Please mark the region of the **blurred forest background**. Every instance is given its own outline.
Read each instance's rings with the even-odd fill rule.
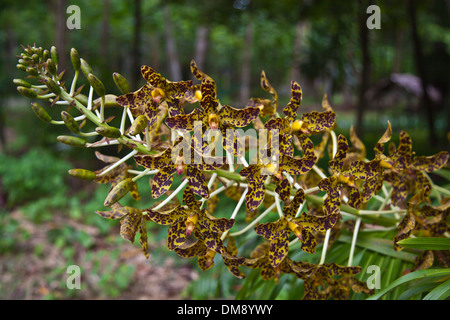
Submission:
[[[450,0],[406,1],[261,0],[170,1],[154,0],[77,0],[28,0],[24,2],[0,0],[0,10],[0,196],[0,299],[109,298],[145,298],[150,299],[231,297],[237,284],[220,264],[200,278],[196,263],[176,258],[164,246],[166,233],[159,228],[150,230],[150,261],[146,261],[137,247],[127,243],[118,236],[118,225],[97,216],[93,211],[101,210],[106,190],[103,186],[80,182],[68,177],[67,170],[76,167],[96,169],[102,166],[91,153],[65,148],[56,142],[56,135],[68,133],[65,129],[40,122],[32,112],[29,101],[18,94],[11,80],[25,76],[15,68],[22,45],[35,44],[44,48],[57,47],[60,54],[60,67],[65,68],[67,80],[73,76],[69,55],[72,46],[91,65],[110,93],[119,94],[111,76],[118,71],[128,79],[134,91],[144,84],[139,65],[148,64],[172,81],[192,79],[188,63],[194,58],[200,68],[216,80],[221,101],[236,107],[245,106],[250,97],[268,96],[260,87],[260,74],[263,69],[279,95],[281,108],[290,100],[290,80],[298,81],[303,89],[302,111],[319,110],[325,92],[338,116],[338,131],[347,136],[352,123],[368,149],[368,157],[390,119],[396,140],[401,129],[406,129],[411,136],[416,154],[427,155],[449,148],[450,116],[449,100],[450,48]],[[67,267],[76,263],[83,268],[82,290],[68,290],[65,285]],[[81,9],[81,29],[70,30],[66,27],[67,7],[74,4]],[[375,4],[381,9],[381,29],[368,29],[366,23],[371,14],[366,12],[367,6]],[[149,190],[147,181],[140,190]]]

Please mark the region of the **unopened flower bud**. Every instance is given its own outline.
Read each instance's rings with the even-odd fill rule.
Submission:
[[[46,62],[47,68],[50,73],[50,74],[55,75],[57,74],[57,69],[55,64],[52,59],[48,58]]]
[[[44,83],[49,89],[52,92],[57,95],[59,95],[61,91],[61,89],[59,85],[52,79],[48,77],[43,77],[42,79]]]
[[[26,80],[18,79],[13,79],[13,83],[18,86],[22,86],[27,88],[31,88],[31,84],[25,81]]]
[[[46,48],[43,52],[42,56],[44,61],[45,61],[50,58],[50,53]]]
[[[80,58],[80,67],[86,78],[87,78],[89,73],[93,73],[93,71],[90,65],[82,58]]]
[[[77,50],[74,48],[72,48],[70,52],[71,61],[75,71],[77,71],[79,70],[81,66],[80,57]]]
[[[129,129],[129,134],[132,135],[136,135],[140,133],[147,127],[148,123],[148,122],[147,118],[143,115],[139,115],[133,122],[130,128]]]
[[[78,125],[71,114],[66,111],[62,111],[61,113],[61,117],[65,124],[69,129],[71,131],[76,134],[80,132],[79,127]]]
[[[50,52],[51,58],[56,65],[58,64],[59,60],[59,55],[56,47],[54,46],[52,46]]]
[[[86,145],[86,141],[83,139],[78,137],[70,136],[58,136],[57,139],[59,142],[75,147],[83,147]]]
[[[76,178],[84,180],[93,180],[96,178],[96,174],[92,171],[85,169],[70,169],[69,172],[70,175]]]
[[[103,84],[94,74],[90,73],[89,73],[87,77],[90,84],[99,96],[104,96],[105,94],[105,88]]]
[[[37,97],[37,93],[33,89],[24,87],[22,86],[18,86],[17,89],[19,93],[26,97],[31,98],[35,98]]]
[[[16,65],[17,69],[21,71],[26,72],[27,68],[24,64],[20,64],[20,63]]]
[[[130,88],[129,84],[126,78],[120,74],[116,72],[114,73],[113,74],[113,78],[116,85],[123,94],[126,94],[130,92],[131,91]]]
[[[179,175],[183,173],[185,168],[185,160],[183,156],[178,156],[175,161],[175,165],[178,176]]]
[[[44,121],[45,122],[51,122],[52,120],[51,116],[49,115],[43,107],[36,103],[32,103],[31,105],[34,112],[40,120]]]
[[[27,67],[26,70],[27,73],[32,76],[38,76],[38,72],[35,68],[31,67]]]
[[[120,200],[121,198],[127,194],[132,187],[134,183],[132,179],[128,178],[120,182],[110,191],[105,200],[104,205],[108,207]]]
[[[39,63],[39,56],[37,54],[33,54],[31,57],[32,59],[35,63]]]
[[[101,135],[108,138],[118,138],[122,135],[121,131],[117,128],[109,126],[100,126],[96,128],[95,131]]]

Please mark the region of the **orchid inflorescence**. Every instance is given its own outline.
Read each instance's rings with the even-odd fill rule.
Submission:
[[[297,82],[291,81],[291,98],[279,115],[278,95],[263,70],[261,74],[261,86],[272,98],[251,98],[244,108],[236,108],[221,104],[215,81],[192,61],[190,65],[194,80],[172,82],[148,66],[141,66],[141,73],[147,84],[132,92],[127,81],[119,72],[112,75],[122,95],[107,94],[104,85],[94,74],[88,63],[73,48],[70,54],[75,73],[70,89],[66,90],[63,71],[58,69],[58,52],[54,46],[49,50],[29,45],[19,57],[18,68],[28,74],[27,80],[13,79],[20,93],[30,98],[50,102],[52,107],[62,106],[61,120],[54,120],[40,104],[33,102],[31,107],[41,120],[57,125],[66,125],[73,135],[58,136],[58,141],[76,147],[97,148],[113,145],[132,150],[123,159],[95,151],[96,157],[107,165],[99,170],[73,169],[68,172],[74,177],[112,185],[103,205],[109,209],[96,213],[107,219],[121,219],[120,236],[134,243],[136,233],[140,233],[139,241],[145,256],[149,257],[146,225],[151,222],[168,226],[167,247],[183,258],[198,258],[198,266],[205,271],[213,267],[215,256],[220,255],[229,271],[238,278],[244,278],[243,267],[260,269],[262,279],[277,281],[284,272],[304,280],[305,299],[347,298],[350,291],[371,293],[364,283],[355,278],[362,268],[352,265],[352,252],[347,267],[325,262],[327,249],[332,241],[332,234],[347,222],[352,222],[352,230],[356,235],[366,219],[375,225],[388,215],[394,215],[393,226],[398,225],[398,233],[393,241],[395,250],[403,249],[397,242],[414,234],[443,237],[447,229],[446,221],[450,205],[449,199],[441,196],[439,206],[430,205],[430,197],[434,185],[428,174],[446,165],[449,155],[446,151],[430,156],[414,156],[411,139],[405,131],[401,131],[398,147],[390,143],[388,156],[384,152],[384,145],[391,141],[392,131],[390,123],[374,147],[375,156],[373,160],[366,159],[366,147],[351,127],[350,134],[351,148],[345,135],[336,135],[336,116],[325,94],[322,101],[322,110],[299,114],[303,91]],[[120,201],[127,193],[139,202],[141,195],[136,181],[149,175],[151,183],[151,195],[155,202],[151,208],[138,208],[121,205]],[[299,241],[301,250],[314,254],[317,246],[323,241],[321,260],[316,264],[291,259],[292,246]],[[260,238],[259,244],[248,256],[238,251],[240,236],[252,231]],[[233,212],[221,212],[216,205],[221,193],[231,201],[238,202]],[[119,128],[112,126],[105,113],[110,108],[123,108]],[[80,70],[89,83],[88,96],[82,93],[83,86],[76,88]],[[329,157],[329,173],[320,169],[316,163],[325,156]],[[83,127],[88,120],[96,126],[95,132],[83,132]],[[371,199],[381,202],[377,210],[366,210]],[[180,185],[171,190],[175,174],[184,177]],[[237,216],[245,204],[245,222],[238,222]],[[314,145],[312,135],[321,137],[320,143]],[[243,128],[256,133],[260,136],[247,135]],[[127,163],[132,158],[140,170]],[[74,108],[81,114],[75,117],[70,113]],[[175,197],[182,192],[182,205]],[[164,194],[165,200],[156,202]]]

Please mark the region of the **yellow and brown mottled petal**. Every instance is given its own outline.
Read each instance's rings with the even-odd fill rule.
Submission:
[[[174,249],[174,252],[181,257],[186,258],[191,258],[197,256],[202,256],[206,254],[207,250],[207,248],[203,242],[203,241],[198,240],[193,243],[186,245],[186,243]]]
[[[313,233],[306,229],[302,229],[302,238],[301,243],[302,241],[301,249],[305,252],[312,254],[314,254],[316,249],[317,243],[317,242]]]
[[[393,160],[397,162],[396,167],[397,168],[405,169],[408,168],[411,162],[412,152],[412,141],[409,135],[406,131],[402,130],[400,133],[399,138],[399,144],[395,154],[392,156]]]
[[[323,210],[326,215],[334,215],[340,213],[340,199],[339,192],[337,188],[337,178],[333,176],[329,177],[321,180],[318,185],[319,189],[327,193],[327,198],[325,198],[323,206]]]
[[[297,82],[293,81],[291,83],[291,97],[289,102],[287,105],[283,110],[283,112],[289,120],[291,122],[293,122],[297,117],[297,111],[300,106],[302,99],[302,88]]]
[[[217,113],[219,117],[220,121],[221,121],[227,125],[240,128],[248,125],[254,121],[258,116],[260,112],[260,109],[255,107],[249,107],[242,109],[237,109],[232,107],[228,105],[224,105]]]
[[[265,238],[266,240],[273,241],[280,237],[281,237],[282,233],[284,233],[286,229],[287,223],[286,219],[282,218],[281,218],[274,222],[263,223],[259,223],[254,229],[257,234]]]
[[[186,228],[185,221],[181,220],[171,224],[169,227],[168,231],[167,244],[168,249],[172,251],[176,248],[182,245],[186,242],[187,237],[186,236]]]
[[[339,218],[339,214],[335,214],[320,216],[314,216],[304,213],[294,220],[304,228],[302,229],[308,230],[312,232],[316,232],[323,233],[330,229],[332,229],[336,224]]]
[[[153,170],[160,169],[171,164],[173,165],[172,162],[171,156],[172,152],[172,148],[168,148],[159,155],[154,156],[152,155],[138,155],[134,156],[134,159],[138,165],[142,166],[148,169]]]
[[[98,151],[96,151],[95,154],[96,158],[106,163],[111,163],[111,164],[116,162],[120,160],[120,158],[113,156],[105,155],[101,153]]]
[[[160,169],[154,176],[152,182],[152,196],[155,200],[167,192],[170,188],[172,184],[173,180],[173,175],[175,174],[176,170],[174,166],[172,165],[173,166],[168,165]]]
[[[298,189],[294,197],[291,202],[287,205],[284,206],[283,211],[284,214],[287,219],[293,219],[297,213],[298,210],[300,206],[304,201],[305,199],[305,195],[304,190],[300,188],[301,189]]]
[[[191,88],[193,84],[191,80],[174,82],[166,80],[164,84],[163,84],[166,95],[171,99],[182,99],[184,98],[187,91]]]
[[[310,138],[305,135],[305,134],[298,132],[296,135],[298,138],[300,142],[301,148],[303,152],[303,156],[305,157],[309,157],[313,158],[313,157],[317,158],[314,148],[314,145]]]
[[[416,170],[424,171],[428,173],[432,172],[441,168],[446,164],[449,158],[449,153],[446,151],[442,151],[432,156],[418,156],[414,157],[410,167]]]
[[[397,251],[404,249],[396,243],[399,241],[408,238],[414,229],[416,225],[416,222],[413,214],[409,211],[407,211],[405,215],[401,221],[398,226],[398,232],[394,238],[394,249]]]
[[[261,86],[262,88],[273,96],[272,103],[275,111],[278,106],[278,95],[276,91],[273,87],[268,80],[264,71],[262,71],[261,74]]]
[[[200,208],[201,202],[196,199],[194,194],[189,186],[185,188],[183,193],[183,197],[182,201],[190,208],[194,210],[200,210]]]
[[[167,225],[172,224],[179,221],[183,221],[186,220],[187,216],[189,213],[186,209],[181,206],[179,206],[166,213],[162,213],[149,209],[144,210],[144,212],[149,218],[151,220],[161,225]]]
[[[210,77],[207,75],[199,69],[194,59],[192,59],[190,63],[190,68],[192,73],[196,79],[201,80],[205,77]]]
[[[388,120],[388,127],[382,137],[379,139],[374,148],[375,154],[376,156],[384,153],[384,144],[390,141],[390,140],[392,136],[392,130],[390,122]]]
[[[301,121],[307,123],[307,128],[308,132],[313,133],[317,133],[329,130],[335,125],[336,119],[336,115],[333,111],[329,111],[323,112],[312,111],[312,112],[302,114]]]
[[[426,250],[420,254],[415,260],[413,269],[411,271],[423,270],[432,267],[432,266],[434,262],[434,258],[433,251],[430,250]]]
[[[140,224],[142,215],[138,214],[128,214],[122,219],[120,229],[120,234],[122,238],[128,240],[133,243],[135,238],[136,233]]]
[[[232,228],[236,220],[232,219],[222,218],[216,218],[212,216],[208,215],[204,215],[199,221],[198,223],[205,229],[218,234],[222,233]]]
[[[207,123],[207,116],[201,109],[195,108],[191,113],[187,114],[181,114],[174,116],[166,118],[165,122],[168,127],[172,129],[178,129],[176,130],[183,129],[189,131],[193,131],[194,129],[195,122]]]
[[[148,240],[147,231],[145,223],[145,220],[144,220],[141,215],[140,228],[139,226],[140,237],[139,242],[141,246],[143,252],[147,260],[149,257]]]
[[[289,180],[285,178],[281,180],[277,179],[275,191],[280,197],[281,200],[286,202],[287,201],[288,201],[291,195],[291,186],[289,181],[287,181]]]
[[[392,204],[396,206],[399,206],[406,200],[408,193],[407,176],[403,174],[398,174],[391,172],[384,175],[385,179],[385,181],[393,183],[392,184],[392,192],[391,196]]]
[[[200,171],[193,165],[187,165],[186,168],[186,176],[189,181],[189,185],[193,193],[194,193],[204,198],[209,198],[209,190],[207,186],[206,180],[204,176],[201,171]]]
[[[349,267],[345,266],[341,266],[335,263],[327,263],[323,265],[326,269],[330,276],[341,275],[355,275],[361,272],[362,268],[359,266],[351,266]]]
[[[271,265],[275,268],[280,265],[283,260],[287,257],[289,249],[289,231],[285,229],[279,234],[279,236],[270,241],[269,258]]]
[[[248,191],[245,197],[245,200],[247,208],[251,211],[255,210],[260,206],[264,199],[265,195],[265,191],[264,178],[266,176],[263,176],[258,173],[255,179],[249,180]]]
[[[316,157],[309,157],[297,158],[291,157],[287,155],[282,154],[280,157],[280,162],[279,167],[285,172],[291,175],[298,175],[305,174],[310,171],[316,162]]]
[[[111,206],[111,210],[107,211],[94,211],[98,214],[104,218],[111,219],[118,219],[123,217],[128,214],[132,214],[137,215],[141,213],[142,212],[138,209],[133,207],[124,206],[126,207],[124,207],[117,202]]]
[[[141,73],[143,77],[149,84],[155,88],[162,88],[164,84],[165,79],[151,67],[144,65],[142,66],[141,67]]]
[[[337,139],[337,151],[333,159],[329,161],[329,165],[333,171],[335,173],[339,173],[344,171],[344,161],[346,157],[348,149],[348,142],[346,138],[341,134],[340,134]]]

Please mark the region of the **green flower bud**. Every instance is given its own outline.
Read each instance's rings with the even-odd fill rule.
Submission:
[[[36,103],[32,103],[31,105],[33,110],[39,119],[45,122],[51,122],[52,120],[51,116],[49,115],[43,107]]]
[[[118,138],[122,135],[120,130],[117,128],[109,126],[100,126],[96,128],[95,131],[101,135],[108,138]]]
[[[81,66],[80,57],[77,50],[74,48],[72,48],[70,52],[71,61],[75,71],[77,71],[79,70]]]
[[[50,58],[50,54],[49,50],[45,49],[43,52],[42,58],[43,56],[43,61],[45,61]]]
[[[83,147],[86,145],[86,141],[83,139],[78,137],[70,136],[58,136],[57,139],[59,142],[75,147]]]
[[[69,130],[76,134],[78,134],[80,130],[78,125],[74,119],[71,114],[66,111],[62,111],[61,114],[62,119],[67,127],[69,128]]]
[[[24,87],[22,86],[18,86],[17,89],[20,94],[26,97],[31,98],[35,98],[37,97],[37,93],[33,89]]]
[[[43,77],[43,80],[46,85],[49,89],[50,91],[57,95],[59,95],[61,91],[61,89],[59,85],[54,81],[51,78],[47,77]]]
[[[116,85],[123,94],[126,94],[130,92],[131,91],[130,88],[129,84],[126,78],[120,74],[116,72],[114,73],[113,74],[113,78]]]
[[[76,178],[84,180],[93,180],[96,178],[96,174],[92,171],[84,169],[70,169],[69,172],[70,175]]]
[[[38,72],[35,68],[29,67],[27,67],[26,70],[27,73],[32,76],[38,76]]]
[[[51,57],[54,63],[57,65],[59,61],[59,55],[56,47],[54,46],[52,46],[50,52]]]
[[[88,74],[91,73],[93,73],[93,71],[90,65],[82,58],[80,58],[80,67],[86,78],[88,78]]]
[[[56,75],[57,73],[56,65],[55,64],[52,59],[47,59],[46,64],[49,71],[52,75]]]
[[[129,134],[132,135],[136,135],[140,133],[145,129],[148,124],[148,122],[147,118],[143,115],[139,115],[133,122],[130,128],[129,129]]]
[[[25,81],[26,80],[18,79],[13,79],[13,83],[18,86],[22,86],[27,88],[31,88],[31,84]]]
[[[134,183],[132,179],[128,178],[118,183],[109,193],[106,198],[104,202],[104,206],[108,206],[107,207],[112,205],[118,201],[129,192]]]
[[[18,70],[19,69],[21,71],[25,72],[27,71],[27,67],[25,65],[21,64],[17,64],[16,66]]]
[[[32,58],[32,59],[35,63],[39,63],[39,56],[37,54],[33,54],[31,58]]]
[[[105,88],[103,84],[96,76],[91,73],[89,73],[87,78],[90,84],[100,97],[105,95]]]

